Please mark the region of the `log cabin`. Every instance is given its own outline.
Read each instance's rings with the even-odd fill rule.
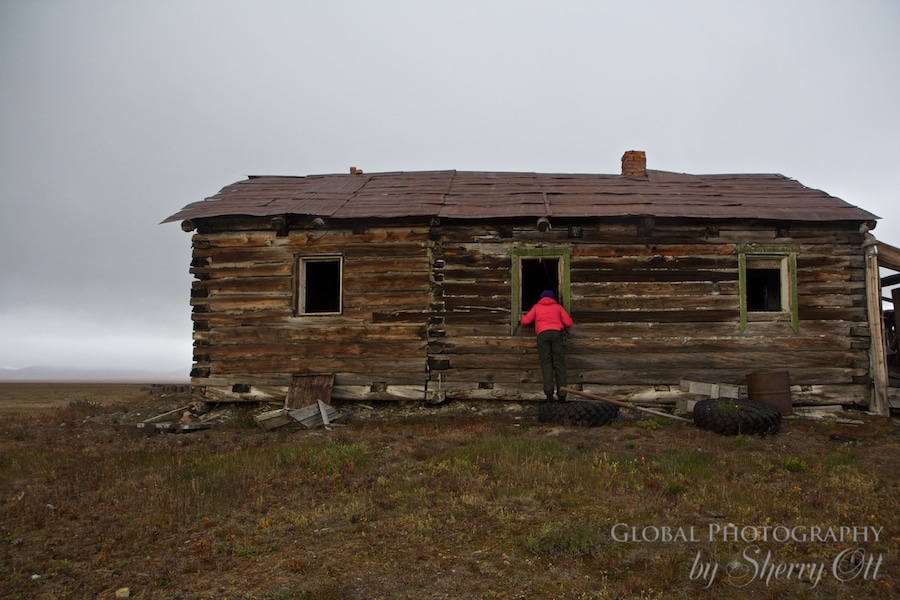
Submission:
[[[166,218],[193,234],[191,259],[194,355],[191,382],[196,394],[208,401],[280,401],[295,374],[333,375],[332,399],[362,401],[543,400],[533,330],[518,326],[520,317],[546,288],[554,291],[575,320],[566,342],[569,386],[630,401],[673,403],[683,395],[682,380],[741,385],[748,373],[787,369],[795,404],[845,404],[884,410],[886,377],[876,366],[884,364],[879,285],[872,285],[875,214],[779,174],[695,175],[648,169],[644,151],[627,151],[619,175],[444,171],[367,173],[352,167],[347,174],[248,177]]]

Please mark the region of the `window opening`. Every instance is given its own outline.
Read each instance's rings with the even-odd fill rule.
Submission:
[[[571,248],[517,248],[511,250],[511,299],[510,334],[515,332],[522,314],[528,311],[540,298],[541,292],[549,289],[555,293],[558,301],[570,312],[570,276]]]
[[[520,297],[522,301],[522,308],[526,311],[540,299],[540,294],[545,290],[552,290],[560,302],[559,283],[559,259],[555,257],[551,258],[542,258],[522,258],[521,263],[521,286]]]
[[[745,329],[749,321],[789,321],[795,332],[799,330],[796,252],[790,249],[771,249],[753,248],[738,251],[739,265],[741,316],[741,331]]]
[[[747,307],[749,311],[782,311],[781,294],[781,271],[774,269],[757,269],[747,267]]]
[[[342,262],[341,257],[331,257],[329,258],[308,258],[300,260],[300,277],[298,314],[324,314],[341,312],[341,296]]]

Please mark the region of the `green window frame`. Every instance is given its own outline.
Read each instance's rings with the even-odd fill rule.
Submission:
[[[526,276],[523,272],[523,262],[532,259],[539,259],[543,258],[558,259],[557,266],[558,291],[561,297],[561,303],[567,311],[571,313],[570,276],[572,249],[565,247],[554,247],[550,248],[520,248],[511,250],[511,297],[510,332],[515,333],[522,315],[529,310],[531,306],[523,306],[523,280]]]
[[[294,266],[294,316],[341,315],[343,310],[343,255],[314,255],[304,256],[296,255]]]
[[[798,293],[797,284],[797,249],[780,247],[738,248],[739,283],[740,293],[740,332],[745,331],[749,323],[760,321],[789,321],[794,332],[799,332]],[[770,291],[766,300],[766,291],[757,289],[768,284],[778,289]]]

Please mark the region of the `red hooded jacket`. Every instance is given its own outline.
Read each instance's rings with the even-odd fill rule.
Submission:
[[[546,297],[539,300],[522,318],[520,322],[521,325],[528,325],[534,323],[536,335],[548,330],[560,330],[569,328],[573,326],[573,320],[567,312],[564,307],[559,304],[552,298]]]

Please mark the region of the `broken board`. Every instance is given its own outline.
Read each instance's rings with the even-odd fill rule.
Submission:
[[[142,422],[138,424],[138,428],[149,428],[151,427],[160,432],[183,433],[210,429],[212,425],[208,423],[184,422],[160,422],[154,423]]]
[[[334,380],[334,374],[304,374],[306,375],[293,375],[288,389],[283,408],[259,414],[255,418],[260,426],[269,431],[285,427],[298,427],[313,428],[323,426],[327,427],[334,421],[344,416],[329,404]]]
[[[284,409],[293,409],[303,407],[320,401],[326,403],[330,403],[334,379],[334,374],[307,374],[305,375],[293,375],[284,404]]]
[[[680,385],[680,390],[693,394],[704,395],[713,398],[727,398],[738,399],[742,398],[741,389],[739,386],[726,384],[715,384],[685,380],[681,380]]]
[[[296,428],[301,427],[300,423],[291,417],[288,409],[276,409],[278,410],[269,411],[256,415],[255,419],[262,428],[269,431],[288,426]]]
[[[337,409],[324,403],[316,403],[302,408],[290,409],[284,408],[265,412],[258,415],[254,418],[262,428],[269,431],[286,427],[291,427],[295,428],[304,427],[309,429],[331,424],[343,416]]]

